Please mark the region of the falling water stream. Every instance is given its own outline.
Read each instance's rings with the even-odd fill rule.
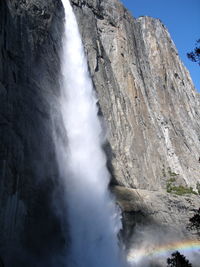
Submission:
[[[70,237],[69,256],[69,267],[119,267],[123,266],[118,238],[117,236],[121,226],[120,217],[111,195],[109,192],[108,187],[110,177],[106,167],[106,158],[102,148],[102,131],[100,122],[97,115],[98,111],[97,104],[97,100],[88,71],[87,61],[84,54],[84,51],[75,16],[72,8],[68,0],[62,0],[65,11],[65,28],[63,36],[62,69],[62,89],[60,103],[63,123],[67,138],[67,142],[58,143],[60,156],[59,157],[59,166],[61,174],[65,182],[67,201],[67,216],[68,220]]]

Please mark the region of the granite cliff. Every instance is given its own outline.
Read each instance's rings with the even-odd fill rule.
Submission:
[[[107,141],[104,147],[108,158],[108,167],[112,176],[111,187],[123,212],[124,238],[129,241],[136,224],[153,224],[182,229],[184,235],[190,235],[186,231],[185,226],[194,209],[199,208],[199,198],[196,194],[199,180],[200,130],[199,96],[194,87],[189,74],[180,59],[175,46],[166,28],[159,19],[147,17],[133,18],[118,0],[71,0],[79,24],[91,75],[99,101],[99,114],[103,116],[102,126],[107,128]],[[63,21],[63,8],[60,0],[1,0],[0,5],[0,136],[0,255],[8,266],[36,266],[54,266],[55,262],[61,265],[55,255],[60,253],[66,242],[63,235],[60,219],[53,206],[58,199],[59,183],[53,138],[53,129],[55,129],[56,105],[59,88],[60,52]],[[181,196],[176,194],[179,187],[191,193]]]
[[[60,1],[40,1],[34,0],[28,1],[20,0],[12,1],[2,0],[0,4],[0,123],[0,231],[0,254],[6,266],[50,266],[52,251],[59,251],[64,243],[60,223],[52,208],[52,197],[57,187],[57,169],[55,161],[55,153],[52,132],[52,104],[58,93],[58,78],[60,62],[58,51],[61,43],[63,10]]]
[[[199,170],[200,166],[199,159],[200,151],[199,94],[196,92],[189,73],[181,61],[176,48],[167,29],[160,20],[148,17],[133,18],[120,2],[116,0],[98,1],[72,1],[79,23],[92,78],[98,95],[100,108],[108,131],[108,143],[105,147],[109,159],[108,164],[113,178],[112,182],[113,190],[116,194],[119,204],[124,212],[125,236],[129,236],[137,222],[146,221],[163,225],[173,226],[184,230],[189,218],[193,213],[193,209],[198,208],[200,198],[196,194],[199,181]],[[189,194],[178,195],[179,188],[181,194],[187,191]]]

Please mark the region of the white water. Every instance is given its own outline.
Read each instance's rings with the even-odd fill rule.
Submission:
[[[120,267],[123,265],[117,235],[121,226],[120,215],[108,190],[108,186],[110,177],[106,167],[106,158],[102,150],[102,129],[97,115],[98,111],[97,105],[97,101],[90,77],[88,72],[88,68],[75,16],[68,0],[62,0],[65,11],[65,30],[63,40],[62,69],[62,91],[60,104],[63,122],[67,138],[67,142],[57,141],[57,151],[59,151],[59,164],[60,172],[65,182],[68,210],[67,216],[69,225],[70,240],[68,265],[71,267]]]

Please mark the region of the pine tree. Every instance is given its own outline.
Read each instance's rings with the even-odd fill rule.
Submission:
[[[193,49],[195,50],[189,53],[187,53],[187,56],[191,61],[196,62],[200,65],[200,39],[196,41],[196,47]]]
[[[195,230],[199,233],[197,234],[200,235],[200,208],[199,208],[194,215],[194,216],[189,219],[190,222],[188,226],[189,229]]]
[[[166,266],[171,267],[192,267],[192,264],[188,261],[184,255],[180,254],[181,253],[177,251],[171,254],[173,255],[171,255],[172,257],[167,259],[167,263],[168,265]]]

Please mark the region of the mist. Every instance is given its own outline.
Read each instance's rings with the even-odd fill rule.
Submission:
[[[181,230],[177,230],[172,227],[157,225],[150,225],[146,226],[136,226],[135,231],[132,237],[131,243],[131,247],[127,253],[128,262],[131,267],[158,267],[167,266],[167,258],[171,258],[171,253],[178,251],[188,259],[192,266],[197,267],[199,266],[200,258],[200,251],[191,246],[186,247],[184,248],[180,245],[190,241],[185,239],[185,236]]]

